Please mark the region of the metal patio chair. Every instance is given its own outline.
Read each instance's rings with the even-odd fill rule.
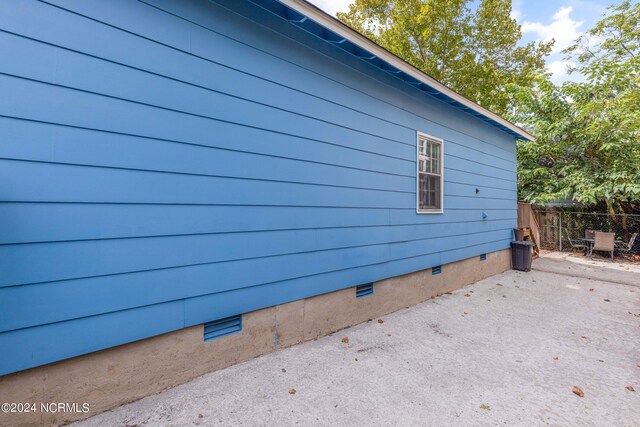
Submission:
[[[574,249],[586,250],[588,249],[587,245],[576,238],[572,238],[571,233],[570,235],[569,230],[566,230],[566,232],[567,238],[569,243],[573,250]]]
[[[617,241],[614,243],[615,247],[615,250],[619,252],[630,253],[632,249],[635,242],[636,238],[638,235],[637,231],[636,233],[632,234],[631,238],[630,238],[629,242],[626,243],[622,241]]]
[[[615,233],[611,233],[596,231],[594,234],[594,242],[593,247],[591,252],[596,251],[611,252],[611,258],[613,261],[615,246]]]

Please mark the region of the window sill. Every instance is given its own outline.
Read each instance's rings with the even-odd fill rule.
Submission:
[[[442,214],[445,212],[442,210],[417,210],[416,213],[420,215],[429,214]]]

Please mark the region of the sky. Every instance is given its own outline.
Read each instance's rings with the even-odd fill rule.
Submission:
[[[568,75],[566,71],[568,63],[561,52],[585,31],[593,27],[608,6],[616,0],[513,0],[513,16],[522,27],[523,35],[523,42],[535,41],[549,41],[552,37],[556,40],[552,54],[547,58],[547,66],[552,75],[552,79],[557,83],[573,79],[581,79],[576,75]],[[336,12],[348,10],[348,6],[354,0],[309,0],[329,14],[336,16]]]

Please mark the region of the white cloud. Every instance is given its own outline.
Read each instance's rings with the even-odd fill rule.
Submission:
[[[547,42],[555,38],[555,43],[553,47],[552,53],[556,53],[570,46],[581,34],[579,27],[583,25],[583,21],[574,21],[570,16],[573,10],[572,6],[562,7],[553,15],[551,23],[545,25],[540,22],[533,22],[525,21],[522,25],[523,34],[528,32],[536,34],[538,40]]]
[[[513,7],[510,15],[511,19],[513,19],[519,22],[523,17],[523,15],[521,11]]]
[[[568,72],[568,68],[575,66],[575,63],[569,61],[561,60],[555,60],[547,65],[548,70],[552,73],[552,79],[555,83],[559,83],[563,81],[567,80]]]
[[[353,0],[310,0],[310,2],[332,16],[335,16],[337,12],[344,12],[348,11],[349,6]]]

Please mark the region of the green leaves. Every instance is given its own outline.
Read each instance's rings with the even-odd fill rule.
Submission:
[[[605,203],[610,211],[640,204],[640,61],[640,4],[623,1],[620,5],[611,7],[601,21],[564,52],[576,63],[575,70],[586,77],[584,82],[567,82],[559,86],[554,85],[547,75],[542,75],[531,88],[519,88],[513,92],[519,106],[513,117],[539,137],[536,143],[518,143],[519,179],[519,196],[525,200],[543,203],[568,197],[586,204]],[[554,158],[556,163],[544,173],[540,172],[539,159],[544,157]]]
[[[550,53],[551,43],[531,43],[518,47],[521,36],[520,26],[511,17],[511,0],[482,0],[473,14],[469,7],[471,0],[356,0],[347,12],[338,14],[339,19],[425,72],[474,101],[499,114],[505,114],[514,108],[513,99],[506,87],[512,85],[530,87],[535,77],[544,69],[544,57]]]

